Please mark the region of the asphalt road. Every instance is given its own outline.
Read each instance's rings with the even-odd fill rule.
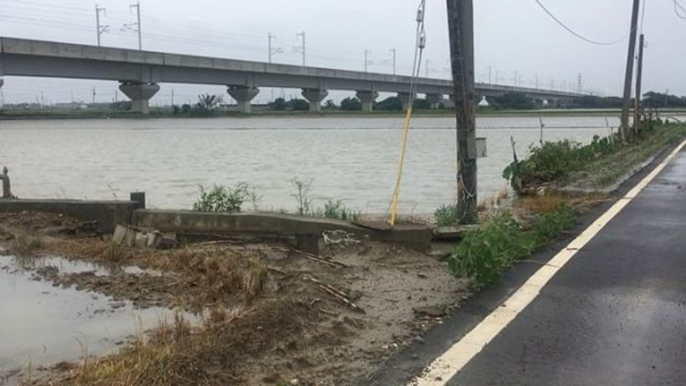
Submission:
[[[523,386],[554,385],[576,386],[601,385],[645,386],[662,385],[686,385],[686,152],[681,152],[678,156],[549,282],[533,302],[453,378],[447,384],[451,386],[466,385],[472,386],[493,385]]]

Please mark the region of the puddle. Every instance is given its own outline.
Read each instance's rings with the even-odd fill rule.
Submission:
[[[2,376],[29,363],[33,369],[63,361],[74,361],[81,358],[85,350],[91,355],[102,355],[115,352],[126,338],[158,325],[161,320],[169,320],[175,312],[166,308],[152,308],[135,311],[130,301],[116,301],[107,296],[92,292],[79,291],[71,288],[54,287],[52,282],[32,279],[34,268],[55,267],[62,273],[94,272],[98,275],[108,275],[113,271],[99,265],[54,257],[42,258],[18,258],[11,256],[0,256],[0,375],[0,381],[4,380],[8,384],[13,384],[12,379],[6,380]],[[133,274],[152,273],[138,268],[126,268],[125,272]],[[186,314],[191,323],[199,321],[197,317]]]
[[[136,275],[148,274],[154,276],[162,276],[161,272],[157,270],[145,269],[135,266],[125,266],[111,267],[91,262],[76,260],[70,260],[58,257],[24,257],[0,256],[0,269],[5,265],[14,265],[15,269],[26,270],[30,270],[48,267],[53,267],[58,269],[59,273],[64,274],[71,274],[88,272],[92,272],[97,276],[105,276],[117,273],[122,273]]]

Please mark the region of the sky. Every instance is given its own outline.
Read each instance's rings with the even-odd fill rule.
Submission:
[[[399,74],[411,73],[415,36],[415,15],[419,0],[193,0],[141,0],[143,49],[147,50],[261,61],[268,59],[268,33],[276,36],[273,46],[283,52],[273,55],[274,62],[300,65],[303,58],[296,48],[302,44],[298,34],[305,32],[307,65],[355,70],[364,70],[364,51],[369,50],[368,71],[392,74],[392,49],[396,49],[396,67]],[[620,41],[613,45],[596,45],[581,40],[562,28],[532,0],[475,0],[475,56],[478,81],[505,84],[517,84],[534,88],[538,77],[538,87],[575,90],[580,80],[584,90],[601,95],[619,95],[622,91],[626,61],[632,0],[540,0],[550,11],[570,28],[590,39],[603,42]],[[90,44],[96,45],[95,2],[91,0],[0,0],[0,36]],[[645,0],[642,30],[646,36],[644,89],[686,95],[686,21],[675,14],[674,0]],[[41,101],[47,104],[72,101],[103,102],[123,99],[116,82],[6,77],[2,95],[7,103]],[[422,74],[437,78],[449,78],[449,53],[446,2],[442,0],[427,0],[426,32],[427,44]],[[137,48],[137,35],[123,26],[136,20],[128,0],[98,0],[98,5],[107,9],[101,23],[109,25],[109,32],[102,35],[103,46]],[[162,89],[151,102],[158,105],[170,103],[173,91],[176,103],[196,102],[199,93],[221,94],[229,101],[225,88],[216,86],[162,84]],[[276,97],[300,97],[300,90],[262,89],[255,102],[265,103]],[[332,92],[330,98],[338,100],[353,93]]]

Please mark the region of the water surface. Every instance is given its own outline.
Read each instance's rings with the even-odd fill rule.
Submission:
[[[0,121],[0,165],[9,165],[15,195],[27,198],[126,199],[131,191],[146,191],[150,208],[189,208],[198,196],[198,185],[250,183],[262,197],[262,209],[295,209],[291,179],[312,181],[312,194],[318,207],[329,199],[343,199],[347,206],[371,213],[383,213],[387,211],[397,171],[402,121],[399,117],[252,117],[247,118],[111,120]],[[455,131],[453,117],[420,117],[413,120],[401,197],[401,210],[406,213],[430,213],[441,204],[453,202],[456,192]],[[507,184],[501,177],[503,168],[512,161],[511,136],[515,139],[519,157],[525,156],[529,146],[540,141],[539,117],[482,117],[477,120],[478,135],[488,140],[488,158],[479,160],[479,193],[482,198],[494,194]],[[544,140],[570,139],[581,142],[590,142],[594,135],[607,135],[619,122],[615,116],[563,117],[544,117]]]

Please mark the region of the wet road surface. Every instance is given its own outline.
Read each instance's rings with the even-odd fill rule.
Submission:
[[[552,279],[530,305],[453,378],[446,384],[475,386],[486,385],[530,386],[545,385],[686,385],[686,152],[681,152],[665,169]]]

